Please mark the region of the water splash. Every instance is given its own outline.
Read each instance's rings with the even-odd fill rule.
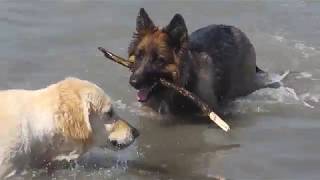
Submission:
[[[117,100],[116,100],[113,102],[115,107],[116,108],[122,111],[128,111],[136,115],[147,117],[157,117],[158,115],[158,114],[149,108],[144,106],[140,103],[138,102],[134,102],[129,105],[124,103],[121,99]]]
[[[308,96],[299,96],[295,91],[293,88],[286,87],[282,86],[282,87],[275,89],[271,88],[267,88],[259,90],[245,97],[235,100],[233,104],[233,105],[237,108],[233,111],[239,113],[258,112],[256,113],[264,112],[268,112],[272,111],[272,106],[277,105],[281,106],[288,105],[294,105],[303,106],[309,108],[315,108],[306,101],[306,97],[310,97]],[[317,101],[320,99],[316,99]]]

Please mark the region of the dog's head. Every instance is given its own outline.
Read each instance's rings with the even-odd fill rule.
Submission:
[[[73,78],[69,78],[60,83],[60,99],[61,103],[60,112],[60,116],[58,113],[58,126],[63,134],[65,136],[70,139],[81,142],[87,145],[93,146],[104,147],[115,150],[123,149],[131,144],[139,136],[139,132],[127,122],[118,116],[113,107],[110,98],[105,94],[103,90],[96,85],[87,81],[85,81]]]
[[[136,32],[135,32],[131,43],[128,50],[129,60],[133,62],[132,73],[130,79],[130,84],[139,91],[137,97],[139,101],[144,102],[155,92],[158,87],[157,84],[160,78],[163,78],[174,83],[178,83],[180,78],[180,66],[183,62],[183,56],[186,52],[188,41],[188,32],[183,17],[177,13],[167,26],[163,28],[156,27],[143,8],[141,8],[136,21]]]
[[[138,130],[132,126],[125,120],[118,116],[117,112],[114,109],[111,103],[109,98],[105,95],[105,102],[101,109],[97,110],[93,110],[89,116],[90,125],[92,130],[92,141],[93,145],[97,146],[104,147],[115,150],[119,150],[129,146],[139,135]]]

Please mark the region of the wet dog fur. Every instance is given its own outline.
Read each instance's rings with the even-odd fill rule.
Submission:
[[[134,62],[129,83],[138,90],[137,96],[138,100],[155,109],[166,112],[178,113],[197,112],[199,109],[189,100],[177,94],[173,91],[160,86],[158,82],[159,78],[164,78],[174,83],[183,87],[199,96],[219,113],[224,105],[238,97],[247,95],[256,90],[266,86],[264,83],[259,81],[257,75],[264,72],[257,67],[255,49],[246,35],[236,27],[224,25],[211,25],[199,29],[189,35],[184,19],[180,14],[176,14],[172,19],[168,25],[162,28],[155,26],[149,16],[142,7],[136,20],[136,31],[130,44],[128,50],[129,59]]]
[[[87,151],[92,147],[99,147],[117,150],[124,148],[130,145],[138,135],[138,131],[124,120],[120,118],[114,110],[111,100],[100,87],[91,82],[74,78],[68,78],[44,88],[37,90],[6,90],[0,91],[0,97],[1,101],[0,108],[0,179],[16,174],[20,173],[31,168],[45,168],[49,167],[51,163],[57,160],[63,160],[66,156],[71,160],[76,159]]]

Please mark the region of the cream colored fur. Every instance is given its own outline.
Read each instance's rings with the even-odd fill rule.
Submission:
[[[72,154],[74,159],[86,152],[90,147],[95,146],[114,148],[109,141],[114,141],[118,144],[126,146],[134,141],[133,129],[129,124],[110,113],[112,110],[111,100],[100,87],[90,82],[74,78],[68,78],[43,89],[35,90],[10,90],[0,91],[0,179],[11,174],[18,173],[30,167],[37,167],[41,168],[62,155]]]

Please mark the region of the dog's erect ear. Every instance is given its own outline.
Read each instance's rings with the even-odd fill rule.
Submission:
[[[188,39],[188,35],[187,28],[185,22],[183,18],[180,14],[175,14],[175,15],[168,25],[164,28],[165,31],[169,36],[170,43],[173,43],[174,46],[180,45]]]
[[[155,26],[150,18],[144,9],[145,8],[141,8],[137,17],[136,22],[136,29],[137,33],[141,34],[145,33],[149,31],[152,31],[155,27]]]

